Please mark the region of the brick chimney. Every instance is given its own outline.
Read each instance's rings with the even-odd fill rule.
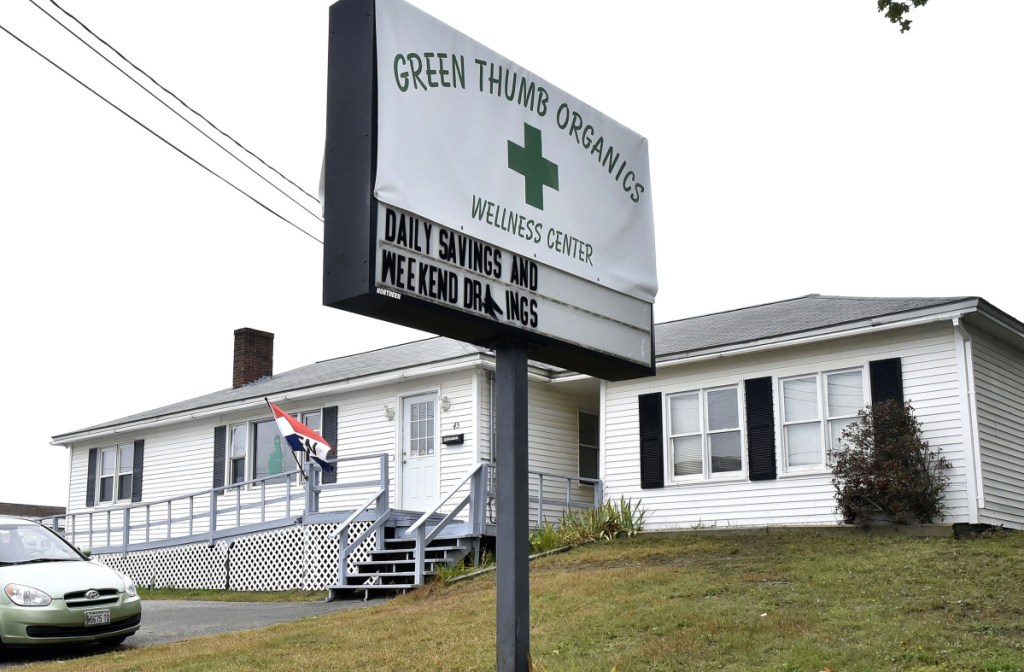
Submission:
[[[273,344],[274,334],[250,328],[242,328],[234,331],[233,388],[238,388],[267,376],[271,376],[273,372]]]

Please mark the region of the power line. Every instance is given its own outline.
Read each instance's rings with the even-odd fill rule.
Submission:
[[[34,0],[29,0],[37,9],[74,37],[154,99],[197,131],[251,172],[316,219],[322,222],[322,218],[314,212],[299,202],[238,157],[200,128],[143,85],[123,69],[99,51],[57,18],[46,11]],[[228,138],[268,168],[308,196],[304,190],[218,128],[203,116],[164,88],[112,46],[97,36],[79,20],[51,0],[52,4],[74,20],[84,29],[109,48],[126,62],[171,96],[223,135]]]
[[[49,0],[53,5],[81,26],[85,30],[148,79],[154,84],[212,127],[219,133],[233,142],[240,148],[297,189],[319,204],[320,200],[274,168],[268,164],[261,158],[236,140],[230,135],[221,129],[203,115],[191,107],[175,94],[169,90],[98,35],[76,17],[63,8],[54,0]]]
[[[289,225],[308,236],[317,242],[323,244],[323,242],[315,236],[277,212],[247,192],[216,172],[168,140],[139,120],[92,88],[13,33],[0,23],[0,29],[18,42],[89,91],[170,147],[260,206]]]

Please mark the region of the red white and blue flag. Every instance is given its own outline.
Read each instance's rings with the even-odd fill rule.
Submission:
[[[294,452],[303,452],[324,470],[331,472],[335,471],[335,466],[328,461],[330,452],[332,448],[326,440],[318,433],[293,417],[268,400],[266,400],[272,411],[279,431]]]

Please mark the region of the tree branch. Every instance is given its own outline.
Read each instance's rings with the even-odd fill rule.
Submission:
[[[912,6],[916,8],[926,5],[929,0],[911,0],[907,2],[892,0],[877,0],[878,11],[884,13],[884,15],[891,23],[900,25],[900,33],[909,32],[911,21],[906,15],[910,12]]]

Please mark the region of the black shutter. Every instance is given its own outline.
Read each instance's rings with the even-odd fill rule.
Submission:
[[[225,462],[227,438],[227,426],[218,426],[214,428],[213,472],[213,487],[218,488],[224,485],[226,467]]]
[[[663,408],[661,393],[651,393],[638,396],[639,415],[640,473],[642,489],[664,488],[664,455],[665,449],[663,435],[663,423],[662,418]]]
[[[96,485],[96,477],[98,453],[98,448],[93,448],[89,450],[88,457],[87,482],[86,501],[86,506],[91,507],[95,505]]]
[[[896,357],[891,359],[879,360],[869,362],[871,397],[872,404],[888,400],[896,400],[899,404],[904,404],[904,397],[901,359]]]
[[[144,456],[144,440],[140,440],[134,441],[132,490],[131,499],[132,502],[140,502],[142,498],[143,468]]]
[[[747,434],[749,479],[752,481],[777,479],[775,433],[772,380],[770,377],[745,380],[746,424]]]
[[[338,406],[323,407],[321,427],[323,437],[331,447],[328,456],[331,460],[337,457]],[[332,484],[337,482],[337,465],[334,471],[330,471],[324,470],[321,475],[321,484]]]

